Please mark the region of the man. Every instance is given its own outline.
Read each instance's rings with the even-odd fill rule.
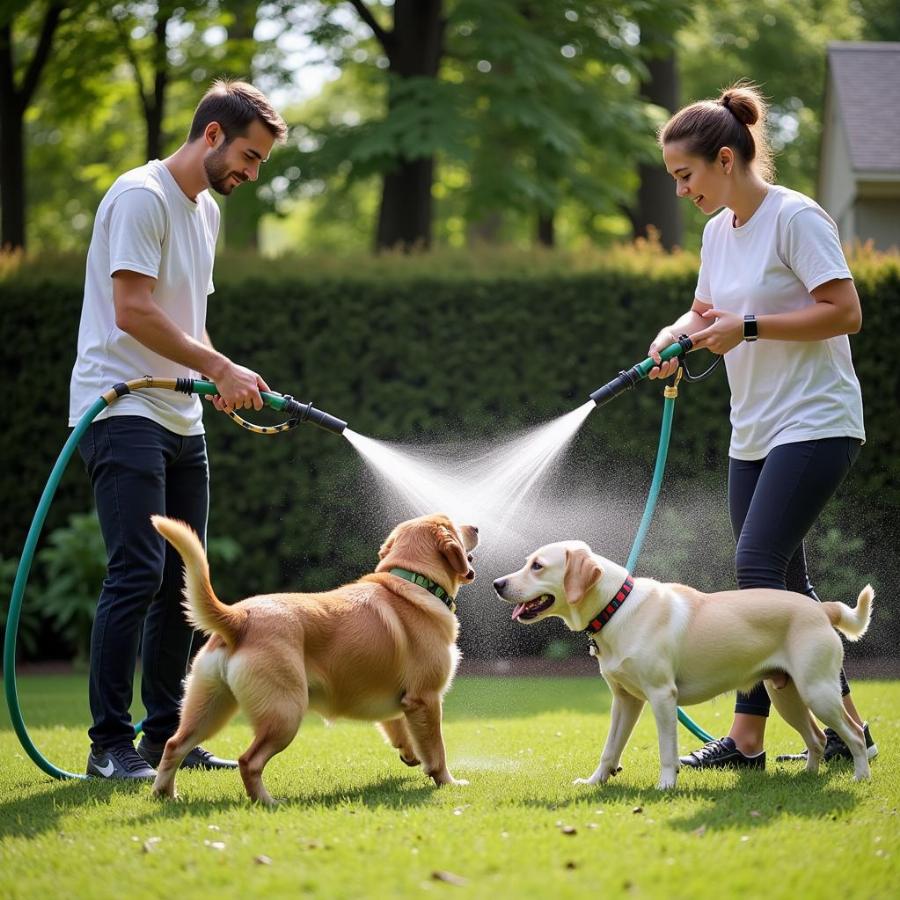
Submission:
[[[70,384],[70,427],[77,423],[93,401],[112,385],[149,374],[164,377],[209,377],[219,388],[213,403],[220,410],[263,407],[260,391],[270,390],[262,377],[214,350],[205,329],[207,297],[213,291],[212,272],[220,213],[207,188],[226,196],[245,181],[255,181],[275,142],[284,140],[286,125],[261,92],[242,82],[216,81],[197,107],[187,140],[170,158],[152,161],[119,177],[98,208],[89,250],[77,356]],[[208,507],[208,472],[201,404],[198,398],[156,388],[127,394],[99,414],[78,446],[91,480],[109,562],[93,625],[89,693],[92,718],[87,774],[109,778],[152,779],[167,739],[175,732],[193,632],[181,609],[182,573],[179,559],[150,524],[150,514],[162,513],[188,522],[205,541]],[[136,749],[129,711],[139,640],[142,660],[143,738]],[[183,763],[191,768],[232,768],[237,765],[198,746]]]

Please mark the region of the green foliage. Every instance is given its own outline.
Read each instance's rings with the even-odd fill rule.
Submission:
[[[437,163],[434,189],[436,242],[460,246],[473,236],[526,244],[533,242],[535,215],[554,211],[558,243],[573,247],[586,238],[610,242],[630,227],[621,207],[632,202],[637,182],[635,162],[658,159],[653,137],[664,111],[638,101],[638,86],[648,59],[675,36],[683,102],[707,96],[740,76],[756,79],[771,99],[780,178],[785,185],[810,192],[814,186],[820,129],[826,43],[836,39],[897,40],[897,5],[886,0],[769,0],[755,5],[652,0],[611,4],[577,0],[566,4],[445,0],[445,52],[437,79],[413,80],[399,87],[389,75],[383,49],[347,3],[330,0],[172,4],[68,0],[57,32],[52,54],[26,120],[28,228],[30,245],[44,250],[85,248],[98,201],[117,175],[144,162],[145,122],[133,69],[140,71],[146,97],[150,95],[154,20],[160,11],[173,13],[168,33],[165,153],[178,147],[200,94],[215,76],[252,73],[267,92],[300,78],[288,47],[300,38],[311,42],[313,63],[334,63],[342,75],[285,116],[294,127],[290,144],[274,153],[256,188],[257,205],[252,215],[234,214],[225,231],[230,247],[254,225],[259,211],[295,212],[288,226],[269,216],[266,234],[276,245],[330,250],[371,247],[381,175],[398,157],[435,152]],[[18,0],[3,6],[3,21],[12,19],[17,81],[21,80],[49,0],[31,4]],[[703,220],[688,204],[686,246],[696,247]],[[368,4],[383,28],[391,28],[392,4]],[[250,205],[245,192],[232,202]]]
[[[38,651],[43,625],[43,615],[38,607],[23,603],[20,609],[17,633],[17,646],[25,655],[32,656]],[[5,637],[13,587],[18,568],[19,560],[0,557],[0,643],[5,642]]]
[[[51,532],[46,545],[36,557],[40,586],[35,592],[39,596],[43,610],[54,628],[72,649],[78,662],[85,662],[90,656],[90,634],[100,587],[106,573],[106,552],[96,515],[92,513],[70,515],[68,524]]]
[[[96,513],[92,512],[70,515],[67,525],[56,529],[49,534],[46,544],[36,557],[34,582],[31,586],[31,594],[39,600],[42,616],[53,630],[73,651],[77,662],[82,663],[89,659],[91,630],[101,585],[106,574],[107,555]],[[241,553],[241,545],[229,536],[219,536],[209,540],[208,553],[211,564],[237,562]],[[29,653],[35,649],[33,626],[25,626],[32,641],[23,644]],[[23,611],[36,606],[23,603]],[[35,613],[29,612],[29,623],[34,621]]]
[[[224,259],[209,310],[209,331],[223,352],[261,372],[271,386],[348,420],[358,433],[391,441],[421,443],[468,437],[500,438],[581,405],[589,392],[644,355],[654,332],[685,310],[694,287],[696,259],[687,254],[667,256],[649,248],[578,254],[452,253],[405,257],[254,260]],[[207,409],[212,487],[210,535],[240,539],[241,555],[215,571],[214,584],[224,600],[277,589],[316,590],[351,579],[370,569],[387,524],[358,458],[344,440],[306,425],[275,438],[257,438]],[[10,414],[0,455],[3,471],[20,473],[4,489],[0,554],[18,554],[42,487],[65,438],[67,391],[81,304],[79,267],[63,260],[23,261],[0,282],[0,329],[16,339],[5,343],[0,364],[7,385]],[[897,591],[895,521],[900,504],[900,432],[895,425],[898,382],[893,336],[900,332],[900,259],[861,252],[851,262],[864,307],[864,330],[852,338],[856,367],[863,386],[868,442],[834,506],[842,534],[866,543],[849,561],[829,555],[828,568],[851,565],[860,576],[871,571],[880,597]],[[729,427],[727,387],[721,369],[706,382],[681,387],[663,498],[645,552],[660,578],[681,577],[708,588],[731,578],[730,533],[722,517]],[[589,419],[573,449],[586,481],[617,472],[615,489],[643,497],[654,460],[661,402],[659,386],[645,383]],[[46,527],[49,533],[92,505],[87,480],[77,459],[63,478]],[[510,646],[535,650],[551,636],[546,630],[509,630]],[[861,647],[866,653],[885,648],[894,637],[875,628]],[[637,525],[638,510],[622,522],[623,543]],[[811,562],[817,585],[824,585],[824,566]],[[464,620],[463,643],[478,637]],[[666,518],[667,507],[683,512],[675,523]],[[704,368],[708,360],[691,358],[691,368]]]

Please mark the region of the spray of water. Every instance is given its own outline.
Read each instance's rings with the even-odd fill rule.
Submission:
[[[595,405],[591,400],[572,412],[500,442],[459,442],[437,445],[419,446],[374,440],[348,429],[343,433],[363,458],[379,490],[377,518],[382,519],[385,530],[409,516],[443,512],[456,522],[478,525],[481,539],[476,556],[477,583],[465,589],[460,615],[466,622],[467,646],[479,653],[501,654],[523,639],[490,588],[493,579],[520,566],[526,554],[552,539],[589,538],[596,531],[585,527],[603,516],[595,496],[578,497],[570,482],[560,477],[564,452]]]
[[[344,434],[365,460],[379,480],[388,500],[398,500],[414,515],[443,512],[456,521],[477,523],[487,537],[508,532],[515,520],[520,519],[541,486],[541,479],[570,441],[594,406],[590,401],[572,412],[490,448],[477,444],[463,444],[425,448],[374,440],[347,429]]]
[[[460,614],[468,654],[499,659],[532,638],[521,626],[509,621],[509,612],[492,593],[491,580],[519,568],[528,554],[549,541],[583,539],[599,553],[624,564],[642,513],[651,474],[620,455],[609,456],[609,443],[604,446],[602,457],[590,429],[580,429],[595,405],[590,402],[566,415],[501,442],[412,446],[373,440],[348,430],[343,432],[364,459],[378,489],[373,513],[384,533],[408,516],[444,511],[457,522],[478,524],[482,540],[475,557],[476,581],[461,592]],[[637,571],[664,580],[681,580],[709,590],[730,586],[733,578],[733,546],[722,496],[698,493],[696,484],[680,486],[671,479]],[[575,638],[558,621],[535,626],[575,649]],[[647,431],[648,442],[655,438],[652,428]]]

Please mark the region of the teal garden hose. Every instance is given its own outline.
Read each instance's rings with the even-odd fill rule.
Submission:
[[[678,383],[681,373],[680,368],[672,385],[666,386],[664,393],[664,404],[660,435],[653,477],[643,513],[626,565],[628,572],[633,574],[647,533],[651,523],[660,491],[666,464],[674,414],[675,401],[678,395]],[[591,397],[599,407],[631,387],[647,375],[656,363],[648,356],[644,361],[626,371],[620,372],[617,378],[592,393]],[[682,707],[677,708],[678,719],[691,733],[704,742],[710,742],[714,738],[689,717]],[[691,351],[692,345],[689,337],[683,337],[659,353],[663,362]]]

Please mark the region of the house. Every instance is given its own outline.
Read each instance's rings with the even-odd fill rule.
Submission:
[[[834,41],[828,45],[826,83],[818,183],[818,201],[837,223],[844,244],[872,241],[876,249],[900,248],[900,42],[851,43]]]

